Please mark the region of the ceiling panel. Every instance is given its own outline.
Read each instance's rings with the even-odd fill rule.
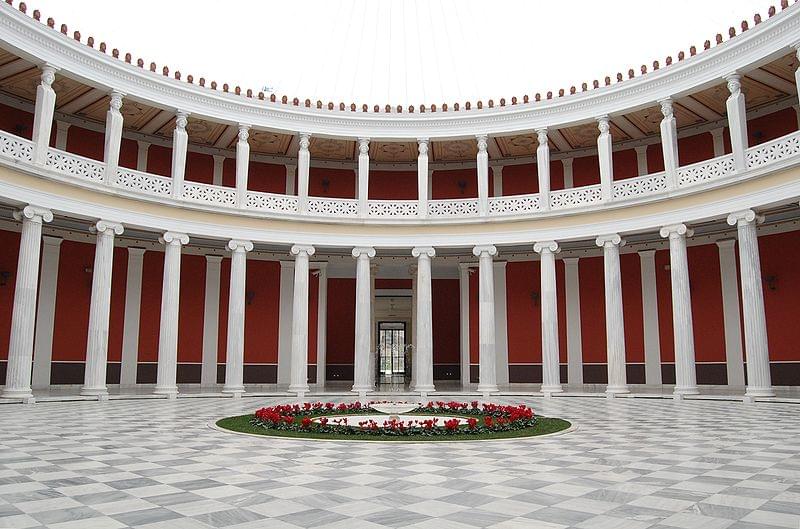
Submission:
[[[268,131],[262,131],[250,130],[249,142],[252,151],[265,154],[280,155],[285,155],[292,139],[292,135],[280,134]]]
[[[338,140],[327,138],[312,137],[309,146],[311,157],[316,159],[337,160],[354,160],[355,142],[346,140]]]
[[[413,162],[417,160],[418,152],[418,147],[416,143],[410,142],[381,142],[375,141],[370,143],[369,150],[370,159],[379,162]]]
[[[432,142],[433,157],[435,161],[471,161],[476,159],[477,153],[477,141],[473,140],[460,140],[456,141],[448,141]]]
[[[525,134],[527,135],[509,136],[503,136],[494,138],[497,143],[503,157],[518,157],[531,156],[535,155],[538,145],[538,140],[536,134]]]

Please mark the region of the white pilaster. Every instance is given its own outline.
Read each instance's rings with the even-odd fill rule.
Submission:
[[[41,389],[49,387],[50,383],[53,335],[60,252],[62,239],[58,237],[42,236],[41,270],[39,284],[38,302],[36,316],[33,363],[33,372],[32,389]]]
[[[417,265],[409,265],[408,272],[412,282],[411,311],[411,327],[406,329],[406,335],[410,337],[411,350],[409,351],[411,367],[411,374],[409,386],[411,391],[415,391],[416,386],[417,372],[416,362],[417,362],[416,346],[417,342],[416,332],[417,312],[418,301],[417,290],[418,281],[417,272]]]
[[[497,253],[496,247],[491,245],[475,246],[472,253],[479,258],[479,353],[480,368],[478,391],[484,394],[494,393],[498,391],[496,380],[495,323],[494,271],[493,258]]]
[[[33,148],[33,162],[43,166],[46,162],[50,139],[56,99],[56,94],[52,87],[57,69],[51,65],[45,63],[41,68],[40,82],[37,87],[32,136]]]
[[[660,124],[661,141],[664,165],[667,178],[667,184],[668,188],[677,188],[677,171],[679,164],[676,118],[674,116],[673,102],[670,98],[666,98],[659,101],[663,118]]]
[[[495,322],[495,357],[496,361],[495,380],[496,384],[501,385],[507,385],[509,381],[508,343],[507,326],[507,314],[506,261],[494,261],[493,263]]]
[[[735,165],[737,171],[742,171],[746,170],[746,150],[748,145],[745,96],[741,89],[741,76],[738,74],[732,74],[726,77],[727,85],[730,95],[727,100],[726,104],[731,142]]]
[[[647,153],[648,145],[640,145],[633,148],[636,152],[637,162],[637,175],[642,176],[648,174],[648,158]]]
[[[735,253],[735,238],[716,241],[718,247],[721,277],[721,285],[723,308],[727,377],[727,385],[741,387],[745,386],[743,350],[741,332],[741,322],[736,258]]]
[[[306,213],[307,209],[309,182],[310,158],[309,146],[310,144],[310,133],[301,133],[299,136],[299,144],[297,174],[297,185],[298,207],[299,213]]]
[[[92,283],[85,368],[84,384],[81,390],[81,395],[86,395],[103,397],[108,395],[106,384],[108,342],[114,246],[114,237],[123,233],[123,226],[117,223],[100,220],[93,226],[97,233],[95,255],[93,268]]]
[[[223,257],[215,255],[206,255],[206,268],[203,327],[203,342],[201,376],[201,386],[210,387],[216,385],[217,381],[219,314],[221,264]]]
[[[541,128],[537,130],[538,145],[536,157],[537,159],[537,169],[539,189],[539,200],[540,208],[545,211],[550,210],[550,189],[551,185],[550,178],[550,153],[546,128]]]
[[[468,387],[470,383],[470,331],[469,314],[470,310],[469,289],[469,274],[470,272],[468,263],[459,263],[460,308],[460,369],[461,383],[462,387]]]
[[[662,237],[668,237],[670,246],[670,263],[674,340],[676,378],[675,395],[697,394],[695,355],[693,334],[692,311],[686,245],[686,236],[692,234],[685,224],[677,224],[661,228],[660,233]]]
[[[756,397],[774,396],[771,380],[765,311],[756,224],[760,219],[753,210],[743,210],[729,215],[728,224],[737,226],[742,299],[747,377],[746,395]]]
[[[795,112],[796,121],[798,129],[800,129],[800,104],[796,104],[792,106]],[[798,70],[796,70],[795,74],[796,79],[798,75]]]
[[[56,121],[56,129],[55,148],[61,150],[66,151],[67,145],[68,135],[68,131],[71,125],[70,123],[62,121]]]
[[[573,166],[573,158],[562,158],[561,161],[563,167],[563,171],[564,187],[566,189],[574,187]]]
[[[477,185],[479,205],[479,214],[485,217],[488,213],[488,154],[487,150],[488,140],[488,136],[484,135],[476,135],[478,150],[476,159],[477,161]]]
[[[597,118],[598,128],[600,132],[597,141],[602,200],[607,201],[611,201],[613,194],[613,170],[612,147],[612,139],[610,131],[610,124],[608,116],[602,116]]]
[[[357,182],[357,194],[359,214],[362,218],[368,216],[368,201],[369,179],[369,138],[358,138],[358,148],[359,152],[358,159]]]
[[[327,263],[318,263],[318,305],[317,328],[317,354],[316,377],[316,383],[318,387],[324,388],[326,381],[326,363],[327,341]]]
[[[796,87],[800,87],[800,69],[796,69],[795,72],[795,81]],[[800,47],[796,47],[795,52],[796,57],[800,60]],[[800,114],[798,114],[798,125],[800,128]],[[800,94],[800,90],[799,89],[798,94]],[[796,108],[797,112],[798,108]]]
[[[125,301],[121,363],[120,386],[134,386],[137,381],[137,370],[140,316],[141,306],[141,295],[144,248],[127,247],[128,254],[125,295]]]
[[[567,359],[568,365],[567,382],[571,385],[579,385],[583,383],[582,341],[581,328],[580,299],[578,258],[563,258],[565,266],[565,283],[567,339]]]
[[[607,349],[608,383],[606,393],[611,395],[629,392],[626,379],[626,366],[624,324],[622,301],[621,274],[620,270],[619,249],[624,243],[618,234],[608,234],[597,237],[596,244],[603,248],[604,260],[605,314]]]
[[[159,239],[165,246],[164,267],[162,287],[162,297],[160,317],[157,380],[154,393],[176,398],[178,391],[176,382],[177,368],[177,356],[179,312],[181,247],[189,242],[189,235],[173,232],[167,232]]]
[[[247,193],[250,156],[250,146],[248,141],[250,125],[240,123],[238,127],[238,140],[236,146],[236,188],[237,204],[240,208],[245,204]]]
[[[723,156],[725,153],[724,138],[724,127],[720,127],[709,131],[712,136],[714,154],[714,158],[715,157]]]
[[[556,241],[544,241],[535,243],[533,248],[536,253],[540,254],[540,269],[541,283],[540,287],[542,347],[542,365],[543,379],[541,391],[546,394],[561,392],[562,388],[560,380],[558,321],[556,286],[555,253],[559,251],[559,247]]]
[[[188,134],[186,131],[186,126],[188,122],[188,113],[179,110],[176,115],[176,126],[173,136],[173,143],[171,172],[173,188],[172,191],[173,197],[178,198],[182,197],[188,144]]]
[[[500,165],[492,165],[493,185],[493,197],[503,197],[503,172],[504,166]]]
[[[225,155],[213,155],[213,163],[212,184],[216,186],[221,186],[223,183],[223,178]]]
[[[294,245],[291,249],[291,254],[295,256],[292,319],[291,371],[289,391],[296,393],[301,399],[308,391],[308,331],[309,279],[309,258],[316,252],[313,246]]]
[[[415,382],[415,391],[419,392],[424,399],[427,394],[434,391],[433,374],[433,343],[432,284],[431,260],[435,255],[435,250],[431,247],[414,247],[411,255],[417,259],[417,285],[415,331],[415,360],[414,368],[416,373]]]
[[[294,286],[294,261],[280,261],[280,268],[279,315],[279,333],[277,379],[277,384],[281,386],[289,386],[291,378],[292,321]]]
[[[123,117],[120,111],[123,103],[123,94],[117,91],[112,91],[110,98],[110,105],[106,115],[105,137],[104,150],[104,159],[106,166],[105,183],[111,185],[115,184],[117,170],[119,163],[119,159],[123,126]]]
[[[658,312],[658,307],[656,281],[655,250],[643,250],[638,252],[640,263],[642,291],[643,323],[645,370],[645,383],[652,385],[662,385]]]
[[[285,167],[286,175],[285,180],[286,178],[285,188],[286,190],[285,195],[295,195],[296,193],[295,184],[297,168],[297,165],[287,164]]]
[[[148,163],[148,155],[150,143],[142,140],[137,140],[137,161],[136,170],[139,171],[146,172]]]
[[[356,272],[356,292],[354,380],[352,391],[357,392],[361,395],[373,390],[372,376],[370,372],[371,308],[371,287],[370,259],[376,256],[375,249],[370,247],[357,247],[352,250],[353,257],[357,259]]]
[[[52,212],[45,208],[29,205],[14,213],[15,219],[23,221],[19,252],[8,354],[5,387],[2,394],[3,398],[15,398],[30,402],[34,402],[30,386],[34,336],[40,253],[41,235],[43,222],[50,222],[53,218]]]
[[[231,263],[226,346],[226,358],[225,383],[222,392],[238,397],[245,391],[243,383],[244,348],[245,313],[246,271],[247,252],[253,250],[253,242],[246,240],[230,240],[226,246],[232,252]]]
[[[426,138],[420,138],[418,141],[418,158],[417,162],[418,184],[418,211],[420,217],[427,217],[428,209],[428,201],[430,197],[430,190],[431,180],[429,177],[428,161],[429,140]]]

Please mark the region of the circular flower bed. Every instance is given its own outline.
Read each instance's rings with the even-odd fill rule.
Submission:
[[[375,411],[370,406],[378,402],[361,403],[357,401],[350,403],[321,402],[297,404],[284,404],[258,409],[254,414],[226,418],[217,422],[217,427],[239,432],[290,437],[300,437],[338,439],[387,440],[441,440],[525,437],[553,433],[570,427],[570,423],[561,419],[537,416],[531,408],[522,404],[515,406],[501,405],[474,401],[470,403],[437,401],[419,405],[400,416],[392,416]]]

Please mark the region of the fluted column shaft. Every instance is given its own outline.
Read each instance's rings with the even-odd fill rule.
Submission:
[[[139,340],[139,329],[141,309],[141,295],[143,263],[145,248],[128,247],[127,273],[125,291],[125,302],[121,362],[120,385],[129,386],[136,384],[137,378],[138,344]]]
[[[624,326],[619,249],[623,242],[618,234],[610,234],[601,236],[596,239],[596,244],[603,248],[604,262],[605,312],[607,351],[608,383],[606,393],[611,394],[627,393],[629,391],[626,380],[626,367]]]
[[[748,147],[747,124],[745,100],[745,96],[741,89],[741,76],[737,74],[733,74],[726,77],[727,85],[730,95],[726,101],[726,105],[731,143],[735,166],[737,171],[742,171],[746,170],[746,150]]]
[[[114,90],[110,97],[110,104],[109,109],[106,114],[106,120],[104,150],[104,159],[106,166],[105,183],[110,185],[115,183],[120,153],[123,124],[123,117],[120,111],[123,101],[123,94]]]
[[[48,64],[41,66],[42,73],[40,77],[41,81],[36,90],[36,97],[33,128],[32,134],[33,150],[33,162],[40,165],[46,164],[56,100],[56,94],[52,87],[55,78],[56,68]]]
[[[425,394],[434,391],[433,376],[433,335],[432,328],[433,324],[432,309],[432,288],[431,259],[436,255],[433,247],[417,247],[412,250],[412,256],[417,257],[416,294],[416,318],[414,324],[416,337],[415,344],[415,361],[414,369],[416,373],[415,382],[415,391]]]
[[[22,225],[12,317],[6,375],[6,384],[2,394],[5,398],[19,398],[32,401],[31,385],[31,376],[35,322],[36,301],[37,297],[42,223],[51,221],[53,217],[50,210],[29,205],[14,214],[15,218],[22,221]]]
[[[426,217],[428,212],[429,188],[430,182],[428,167],[428,159],[429,140],[426,138],[418,139],[417,177],[418,175],[418,212],[420,217]]]
[[[89,320],[84,383],[81,394],[103,396],[107,395],[106,379],[112,272],[113,268],[114,236],[123,233],[123,228],[121,224],[101,220],[94,225],[97,232],[96,247],[93,269]]]
[[[679,165],[677,133],[677,126],[673,108],[672,99],[666,98],[659,101],[663,118],[660,124],[661,143],[665,170],[667,177],[667,184],[669,188],[673,188],[677,187],[677,170]]]
[[[317,330],[317,358],[316,381],[317,386],[324,387],[326,382],[327,330],[327,263],[319,263],[318,277]]]
[[[473,250],[473,254],[479,258],[479,361],[480,367],[478,391],[485,394],[497,392],[498,388],[496,382],[496,351],[495,328],[494,277],[494,270],[493,257],[498,253],[495,246],[476,246]]]
[[[660,231],[662,237],[668,237],[670,248],[670,265],[673,319],[676,379],[675,394],[697,394],[695,355],[693,333],[692,313],[686,244],[686,236],[691,235],[691,231],[683,223],[664,227]]]
[[[555,253],[559,250],[558,244],[554,241],[537,242],[534,246],[534,251],[540,254],[540,265],[541,281],[540,290],[542,342],[542,359],[543,379],[541,391],[546,394],[550,393],[561,392],[559,356],[558,329],[558,321],[556,287]]]
[[[724,329],[725,333],[725,343],[727,382],[729,386],[743,387],[745,383],[741,317],[736,252],[736,238],[730,238],[717,241],[719,257]]]
[[[539,188],[539,203],[542,210],[550,210],[550,153],[546,128],[537,129],[538,140],[537,155],[537,169]]]
[[[744,328],[747,382],[746,394],[750,396],[774,396],[771,380],[765,311],[756,224],[759,219],[753,210],[745,210],[728,215],[728,224],[737,226],[743,314],[744,318]]]
[[[580,298],[579,258],[573,257],[563,259],[565,267],[565,287],[566,309],[567,341],[568,372],[567,381],[570,385],[583,384],[582,336],[581,329]]]
[[[250,126],[245,124],[239,124],[238,135],[238,140],[236,146],[236,194],[237,204],[241,207],[245,204],[247,195],[250,154],[250,146],[248,141]]]
[[[358,191],[357,196],[360,216],[365,217],[368,215],[369,166],[369,138],[358,138],[358,145],[359,152],[358,159],[357,183]]]
[[[468,387],[470,383],[470,334],[469,309],[470,305],[469,296],[469,263],[459,263],[460,275],[459,274],[460,299],[460,375],[462,387]]]
[[[640,261],[642,300],[645,368],[645,383],[651,385],[658,385],[662,384],[660,343],[658,317],[658,301],[656,281],[655,250],[643,250],[638,252]]]
[[[188,114],[179,110],[176,115],[176,125],[173,136],[173,143],[171,173],[173,189],[172,194],[174,198],[181,198],[183,193],[183,189],[188,143],[188,134],[186,130],[186,126],[188,122]]]
[[[289,391],[297,393],[302,397],[308,390],[308,316],[309,294],[309,257],[315,253],[315,247],[296,245],[291,248],[291,253],[295,256],[292,319],[291,366],[291,375]]]
[[[162,297],[160,318],[157,379],[154,393],[175,397],[178,391],[176,382],[180,284],[181,247],[189,242],[189,238],[186,234],[171,232],[167,232],[160,238],[165,247],[164,266],[162,288]]]
[[[309,182],[310,160],[310,155],[309,148],[311,135],[308,133],[301,133],[299,136],[299,143],[297,173],[297,185],[298,207],[299,212],[303,213],[307,212]]]
[[[476,159],[477,163],[477,183],[479,210],[480,216],[486,216],[488,213],[488,154],[487,150],[488,142],[488,137],[485,135],[477,135],[477,142],[478,150]]]
[[[354,383],[352,391],[362,393],[373,391],[372,376],[370,372],[371,312],[371,282],[370,259],[375,256],[375,249],[368,247],[358,247],[353,249],[352,254],[357,260],[356,269],[356,298],[355,321],[355,338]]]
[[[231,263],[227,329],[225,382],[222,392],[238,396],[244,393],[243,376],[245,317],[246,271],[246,265],[247,253],[253,249],[253,242],[245,240],[230,240],[227,246],[232,252]]]
[[[602,200],[607,201],[611,201],[613,194],[613,169],[612,146],[612,137],[610,131],[610,124],[608,116],[602,116],[597,119],[599,134],[597,141],[598,156],[601,187],[601,192]]]
[[[41,262],[34,339],[33,368],[32,389],[46,388],[50,387],[54,328],[60,254],[62,238],[43,235]]]

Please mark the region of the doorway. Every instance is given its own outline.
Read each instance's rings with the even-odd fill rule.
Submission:
[[[377,376],[378,384],[400,384],[405,385],[410,379],[410,362],[408,356],[408,345],[406,341],[406,322],[380,321],[378,325],[378,371]]]

